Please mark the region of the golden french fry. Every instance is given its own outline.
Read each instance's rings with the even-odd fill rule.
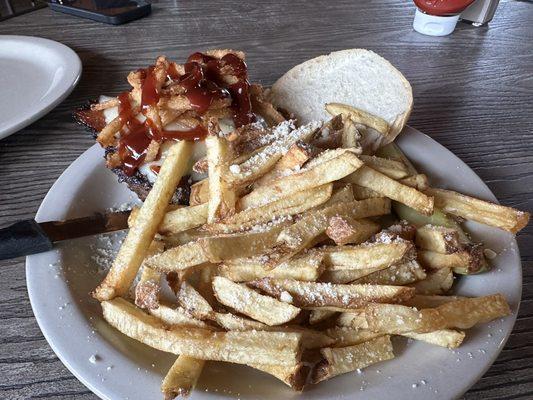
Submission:
[[[208,136],[205,141],[207,153],[209,180],[209,193],[207,222],[212,223],[235,213],[236,194],[226,181],[229,171],[229,163],[232,158],[230,147],[227,140],[223,137],[219,137],[217,132]]]
[[[149,309],[158,308],[159,304],[159,294],[161,287],[161,273],[152,269],[145,265],[142,265],[141,275],[139,281],[135,287],[135,304],[141,308]],[[149,247],[147,255],[154,255],[163,251],[164,246],[162,242],[154,240]]]
[[[223,276],[236,282],[242,282],[249,281],[266,277],[279,278],[289,278],[304,281],[316,281],[324,269],[322,263],[323,255],[319,252],[308,252],[308,253],[285,262],[272,269],[267,268],[261,260],[261,257],[248,259],[239,259],[231,260],[219,267],[219,275]]]
[[[320,127],[322,123],[312,122],[302,126],[286,133],[286,135],[266,146],[248,159],[230,170],[231,174],[228,178],[233,186],[241,186],[247,183],[252,182],[264,175],[274,167],[274,166],[289,149],[292,145],[298,141],[308,141],[316,132]],[[287,125],[287,121],[282,123],[283,126]]]
[[[325,107],[327,112],[331,115],[337,115],[341,114],[345,115],[354,122],[374,129],[385,136],[389,134],[391,127],[387,121],[377,116],[371,114],[363,110],[347,105],[339,103],[328,103]]]
[[[157,318],[167,325],[186,326],[190,326],[211,329],[206,323],[198,319],[194,318],[184,309],[180,307],[176,308],[165,304],[160,304],[158,308],[148,310],[150,314]]]
[[[320,251],[324,252],[324,264],[328,270],[374,269],[375,270],[387,268],[394,264],[399,263],[413,248],[412,243],[399,239],[390,243],[374,243],[352,246],[321,247]]]
[[[481,243],[477,244],[469,244],[461,246],[464,249],[450,254],[443,254],[435,251],[423,250],[418,251],[418,260],[426,268],[434,270],[445,268],[450,268],[454,269],[454,272],[465,274],[473,274],[484,270],[488,268],[488,264],[483,252],[483,248]]]
[[[362,163],[350,149],[325,150],[315,159],[309,161],[307,166],[301,172],[292,174],[259,187],[240,199],[239,204],[240,209],[245,209],[262,205],[293,193],[323,185],[340,179],[350,174],[360,167]]]
[[[366,275],[353,281],[353,283],[361,284],[394,285],[405,285],[426,279],[427,275],[424,270],[416,260],[407,260],[391,266],[385,269],[379,270]]]
[[[393,179],[398,180],[405,178],[410,174],[407,168],[402,162],[379,157],[375,156],[361,155],[358,157],[367,165],[377,171]]]
[[[324,359],[315,367],[312,377],[312,383],[318,383],[338,375],[364,368],[375,363],[385,361],[394,358],[392,344],[389,336],[385,335],[353,346],[338,348],[325,348],[320,351]]]
[[[452,349],[460,346],[465,336],[465,332],[449,329],[440,330],[426,333],[406,332],[402,333],[401,335],[409,338]],[[337,340],[335,347],[342,347],[356,345],[383,335],[383,333],[375,332],[365,329],[355,329],[343,327],[334,327],[336,328],[331,328],[326,331],[329,336]]]
[[[199,320],[214,319],[214,311],[212,307],[209,303],[191,284],[184,280],[176,289],[176,297],[178,302],[190,315]]]
[[[279,161],[274,165],[272,169],[254,182],[254,187],[258,187],[272,182],[288,173],[292,173],[299,170],[308,160],[317,154],[318,150],[311,145],[303,141],[297,141],[288,149],[287,153],[283,155]]]
[[[221,234],[217,236],[201,238],[198,241],[206,254],[209,261],[215,263],[237,258],[257,256],[262,254],[275,245],[278,236],[286,224],[281,223],[276,225],[263,227],[256,232],[253,231],[241,233],[227,234]]]
[[[269,374],[277,378],[296,391],[302,391],[305,385],[310,368],[303,363],[299,363],[293,366],[282,366],[275,364],[249,364],[249,366],[261,371]]]
[[[488,225],[496,227],[513,233],[517,233],[528,224],[530,215],[529,213],[481,200],[452,191],[442,189],[430,188],[425,191],[428,195],[435,197],[435,205],[447,213]]]
[[[247,229],[253,226],[279,219],[289,219],[293,215],[301,213],[324,203],[331,197],[332,189],[332,184],[327,184],[305,191],[297,192],[270,203],[254,208],[247,209],[226,218],[220,223],[207,225],[206,229],[213,233],[221,232],[228,233],[237,231]]]
[[[454,278],[452,270],[449,268],[441,268],[441,269],[433,271],[427,273],[426,279],[417,282],[410,285],[416,289],[416,293],[426,295],[434,295],[441,294],[445,293],[450,290],[453,284]]]
[[[448,254],[456,252],[461,250],[463,246],[460,239],[458,231],[450,228],[428,224],[421,227],[417,228],[415,243],[419,248],[439,253]]]
[[[269,325],[265,324],[261,322],[246,318],[242,317],[229,313],[216,313],[214,317],[214,321],[224,329],[230,331],[237,331],[260,330],[268,330]]]
[[[364,200],[374,198],[384,197],[382,194],[375,191],[366,187],[361,186],[354,184],[353,183],[352,187],[354,198],[357,200]]]
[[[207,219],[207,203],[202,205],[184,207],[169,211],[165,215],[162,222],[159,226],[158,230],[160,234],[167,235],[183,232],[200,226],[206,223]]]
[[[162,272],[182,271],[191,267],[208,263],[209,261],[207,256],[204,251],[200,241],[194,241],[183,245],[169,249],[160,254],[151,257],[145,260],[145,264],[149,267]]]
[[[242,284],[235,283],[224,277],[215,277],[213,280],[213,288],[216,297],[221,304],[228,306],[240,313],[271,326],[283,324],[293,319],[300,313],[300,309],[288,303],[280,301],[268,296],[262,295]]]
[[[456,330],[450,329],[443,329],[439,330],[425,333],[407,332],[401,334],[401,335],[409,338],[426,342],[432,344],[447,348],[452,349],[459,347],[462,343],[466,335],[463,331]]]
[[[370,304],[365,307],[364,313],[369,329],[378,332],[394,334],[399,334],[412,331],[422,333],[451,328],[467,329],[479,323],[483,323],[509,315],[511,311],[504,297],[500,294],[474,298],[465,298],[445,303],[435,308],[427,308],[419,310],[407,306],[394,304]]]
[[[161,386],[161,390],[165,397],[165,400],[173,399],[178,396],[188,396],[193,388],[195,387],[203,369],[205,361],[182,355],[179,356],[165,376]]]
[[[424,215],[413,209],[403,204],[394,201],[393,207],[398,217],[416,226],[430,225],[441,226],[453,229],[458,232],[462,243],[468,243],[471,241],[464,232],[460,225],[456,220],[445,214],[439,209],[436,207],[431,215]]]
[[[172,146],[164,161],[157,179],[141,208],[135,224],[129,231],[109,272],[105,279],[95,291],[94,295],[99,301],[108,300],[126,294],[130,287],[147,253],[149,247],[165,214],[166,208],[182,176],[186,173],[192,149],[192,142],[181,141]]]
[[[118,297],[112,300],[102,302],[103,314],[108,323],[124,334],[158,350],[199,359],[232,362],[242,364],[266,364],[289,365],[297,364],[300,353],[302,336],[300,333],[286,332],[255,331],[237,332],[216,332],[211,330],[191,327],[171,326],[164,324],[155,317],[147,314],[122,298]]]
[[[441,305],[449,302],[458,300],[467,299],[466,297],[455,296],[435,295],[426,295],[417,294],[413,298],[409,299],[402,304],[404,305],[420,309],[425,308],[435,308]]]
[[[336,307],[344,309],[359,308],[369,302],[392,302],[392,303],[405,301],[414,295],[414,289],[406,287],[381,285],[348,285],[324,283],[296,281],[291,279],[282,279],[264,278],[250,283],[250,284],[268,294],[277,298],[282,298],[285,291],[293,298],[292,303],[303,308],[330,307]]]
[[[369,239],[374,234],[381,230],[381,226],[367,219],[356,219],[348,217],[334,216],[329,219],[327,228],[326,229],[326,233],[330,239],[331,239],[339,246],[347,244],[359,244]]]
[[[415,209],[425,215],[430,215],[433,211],[433,198],[411,187],[404,185],[369,167],[364,165],[352,174],[343,179],[344,181],[362,186],[373,190],[393,200],[397,201]]]
[[[277,111],[275,107],[267,100],[261,85],[256,84],[252,84],[250,87],[250,97],[252,106],[252,110],[258,115],[261,115],[266,121],[270,125],[275,125],[280,123],[284,121],[285,119],[281,113]]]
[[[405,178],[399,180],[399,182],[403,184],[404,185],[412,187],[420,191],[425,191],[429,186],[429,182],[427,176],[424,174],[415,174],[417,175],[412,175]]]
[[[337,325],[343,327],[349,327],[353,329],[368,329],[368,324],[366,318],[364,309],[357,310],[352,310],[349,312],[344,312],[339,315],[336,322]]]

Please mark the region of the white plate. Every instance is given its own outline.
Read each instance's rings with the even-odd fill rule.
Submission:
[[[27,258],[27,282],[31,303],[38,322],[47,340],[60,359],[84,384],[103,399],[160,399],[159,383],[175,357],[151,349],[121,334],[106,324],[102,318],[100,306],[89,295],[103,276],[93,258],[97,245],[104,239],[93,237],[64,243],[55,250]],[[309,388],[300,399],[390,399],[399,400],[452,399],[458,397],[477,381],[497,357],[513,327],[521,295],[521,264],[516,242],[513,236],[500,230],[468,222],[468,227],[476,240],[481,240],[498,253],[493,271],[484,274],[462,278],[457,283],[457,292],[462,295],[477,296],[500,292],[506,296],[513,309],[513,315],[469,330],[466,341],[460,349],[453,351],[423,343],[394,340],[396,359],[370,367],[360,374],[350,373]],[[87,215],[129,201],[131,196],[125,187],[116,183],[116,177],[104,168],[101,150],[95,145],[78,158],[61,176],[45,198],[37,214],[38,221],[53,220]],[[428,174],[433,185],[454,189],[491,201],[497,200],[479,177],[454,155],[432,139],[411,128],[406,128],[398,143],[420,170]],[[204,372],[192,399],[200,400],[230,398],[251,399],[293,399],[299,396],[272,377],[245,367],[211,362]],[[98,355],[96,363],[89,363],[89,357]],[[117,241],[116,233],[111,239]]]
[[[60,43],[46,39],[26,36],[0,35],[0,139],[5,137],[25,127],[40,118],[52,109],[68,96],[77,84],[80,77],[82,68],[80,59],[73,50]]]

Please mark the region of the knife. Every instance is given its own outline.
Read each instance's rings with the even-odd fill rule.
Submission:
[[[125,229],[128,227],[127,221],[130,211],[101,213],[92,216],[73,219],[65,221],[52,221],[39,223],[32,219],[20,221],[0,230],[0,260],[13,258],[47,251],[51,250],[56,242]]]

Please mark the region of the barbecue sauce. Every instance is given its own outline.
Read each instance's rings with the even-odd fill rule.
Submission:
[[[184,66],[185,72],[181,77],[175,65],[171,63],[166,73],[167,77],[171,80],[176,81],[185,89],[185,95],[189,101],[193,110],[201,115],[208,111],[213,102],[230,99],[231,103],[232,117],[237,128],[253,122],[255,118],[252,112],[249,90],[250,85],[248,81],[246,63],[234,54],[228,54],[219,59],[198,52],[191,55]],[[187,140],[191,141],[202,140],[207,136],[207,129],[200,124],[188,131],[174,131],[158,129],[155,123],[148,117],[143,123],[137,119],[132,110],[128,92],[118,95],[119,103],[119,118],[123,125],[118,147],[118,152],[123,164],[123,170],[129,176],[133,175],[145,159],[150,141],[155,140],[159,142],[169,140]],[[146,111],[152,106],[156,106],[160,98],[153,66],[140,71],[142,82],[141,91],[141,112],[146,115]],[[227,83],[223,77],[230,74],[231,83]]]

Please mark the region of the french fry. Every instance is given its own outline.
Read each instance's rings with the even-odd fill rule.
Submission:
[[[195,318],[199,320],[214,319],[214,311],[211,305],[205,299],[191,284],[186,281],[182,281],[176,289],[176,297],[178,302],[185,311]]]
[[[308,252],[308,253],[285,262],[272,269],[266,268],[260,258],[230,260],[219,267],[219,275],[236,282],[242,282],[249,281],[266,277],[279,278],[287,278],[304,281],[316,281],[324,269],[322,264],[323,254],[319,252]]]
[[[315,384],[341,374],[364,368],[373,364],[394,358],[392,344],[389,336],[385,335],[353,346],[338,348],[327,348],[321,349],[321,353],[324,359],[314,368],[311,382]]]
[[[435,308],[441,305],[454,301],[467,299],[467,297],[442,295],[424,295],[418,294],[404,302],[403,304],[411,307],[415,307],[419,309],[426,308]]]
[[[377,268],[372,268],[350,269],[326,269],[320,277],[320,281],[334,283],[342,284],[351,283],[363,278],[368,275],[381,270],[383,268],[379,267]],[[365,282],[368,283],[374,283],[372,282]]]
[[[249,232],[229,234],[222,234],[217,236],[201,238],[198,240],[209,261],[215,263],[231,259],[261,255],[276,244],[276,239],[286,224],[282,223],[272,226],[267,226],[256,232]]]
[[[319,150],[315,148],[311,145],[301,140],[294,143],[275,165],[274,165],[272,169],[254,182],[254,187],[258,187],[272,182],[286,174],[297,171],[311,158],[317,155]]]
[[[353,283],[360,284],[394,285],[404,285],[409,284],[426,279],[428,275],[416,260],[407,260],[391,266],[385,269],[379,270],[366,275],[353,281]]]
[[[200,376],[206,361],[181,355],[176,360],[164,378],[162,383],[161,390],[164,396],[165,400],[171,400],[179,396],[187,397],[195,386]]]
[[[150,257],[144,263],[149,267],[162,272],[182,271],[191,267],[208,263],[209,259],[205,253],[202,246],[199,241],[194,241],[183,245],[169,249],[160,254]]]
[[[459,233],[453,229],[440,226],[430,225],[425,225],[417,229],[415,242],[418,248],[444,254],[448,254],[456,252],[462,249],[463,246],[460,240]]]
[[[275,364],[250,364],[250,366],[261,371],[269,374],[277,378],[296,391],[302,391],[305,385],[310,368],[303,363],[299,363],[292,366],[282,366]]]
[[[235,283],[224,277],[215,277],[213,280],[213,288],[216,297],[221,304],[228,306],[240,313],[271,326],[283,324],[293,319],[299,314],[300,310],[292,305],[275,299],[271,297],[262,295],[242,284]]]
[[[453,284],[454,278],[451,268],[441,268],[441,269],[433,271],[427,273],[426,279],[417,282],[410,285],[416,289],[416,293],[426,295],[434,295],[446,293],[449,289],[450,290]]]
[[[101,302],[104,317],[108,323],[124,334],[158,350],[199,359],[232,362],[242,364],[264,364],[293,365],[297,364],[300,353],[302,336],[300,333],[286,332],[253,331],[239,332],[217,332],[201,328],[170,326],[164,324],[156,318],[143,312],[132,304],[121,298]]]
[[[360,155],[359,158],[367,165],[373,169],[393,179],[398,180],[405,178],[410,174],[407,168],[402,162],[379,157],[375,156],[364,155]]]
[[[362,218],[386,214],[388,212],[390,204],[386,199],[374,199],[363,201],[356,201],[349,203],[338,203],[321,209],[316,211],[310,211],[303,216],[299,221],[294,224],[289,226],[280,233],[277,242],[285,246],[294,250],[301,250],[311,243],[313,239],[326,231],[329,219],[335,216],[344,216],[350,218]]]
[[[267,330],[270,326],[261,322],[246,318],[235,315],[231,313],[216,313],[214,317],[214,321],[224,329],[230,331],[237,331],[260,330]]]
[[[324,247],[320,249],[324,254],[324,264],[328,270],[374,269],[375,270],[387,268],[394,264],[399,262],[412,250],[413,246],[410,242],[399,239],[390,243],[372,243],[355,246],[331,247]]]
[[[447,213],[470,220],[502,229],[512,233],[516,233],[526,226],[529,221],[530,214],[511,208],[488,202],[458,193],[453,191],[433,188],[429,188],[425,192],[429,195],[433,196],[435,200],[435,205]]]
[[[363,242],[370,238],[374,234],[381,230],[381,226],[367,219],[356,219],[348,217],[334,216],[329,219],[327,228],[326,229],[326,233],[330,239],[332,239],[337,245],[341,246],[347,244],[358,244]]]
[[[259,206],[296,192],[306,190],[338,180],[350,174],[360,167],[363,163],[349,149],[326,150],[316,158],[310,161],[306,167],[301,172],[292,174],[265,185],[259,187],[240,199],[239,204],[240,210]]]
[[[207,153],[209,180],[209,193],[207,223],[213,223],[235,213],[236,195],[235,191],[231,189],[229,185],[226,181],[226,178],[229,174],[229,163],[232,157],[229,145],[226,139],[218,136],[218,132],[212,133],[205,140]],[[217,132],[217,128],[213,128]]]
[[[109,272],[105,279],[95,291],[93,295],[100,301],[107,300],[126,294],[130,287],[145,257],[159,225],[163,219],[166,208],[181,178],[186,172],[192,149],[192,143],[185,141],[181,141],[172,146],[164,161],[157,179],[141,208],[135,224],[129,231]]]
[[[369,330],[365,329],[354,329],[349,327],[337,326],[326,330],[326,334],[332,338],[336,339],[335,347],[344,347],[356,345],[379,337],[384,335],[378,332],[373,332]]]
[[[369,167],[364,165],[352,174],[343,179],[344,181],[366,187],[375,191],[391,199],[399,202],[413,208],[423,214],[430,215],[433,211],[433,198],[411,187],[404,185]]]
[[[159,294],[161,287],[161,273],[150,268],[145,265],[142,265],[141,275],[139,281],[135,287],[135,304],[141,308],[149,309],[158,308],[159,304]],[[154,255],[163,251],[164,246],[162,242],[154,240],[149,247],[147,255]]]
[[[418,251],[418,260],[423,266],[429,269],[436,270],[444,268],[453,268],[455,272],[465,274],[472,274],[488,269],[488,264],[484,256],[482,244],[474,244],[472,245],[464,245],[462,250],[449,254],[443,254],[435,251],[423,250]]]
[[[344,104],[336,103],[328,103],[325,107],[327,112],[331,115],[337,115],[342,114],[347,116],[354,122],[374,129],[385,136],[387,136],[391,128],[387,121],[377,116],[371,114],[363,110],[352,107]]]
[[[417,175],[412,175],[399,180],[399,182],[403,184],[404,185],[412,187],[420,191],[425,191],[429,186],[428,177],[424,174],[415,174]]]
[[[150,314],[157,318],[167,325],[186,326],[201,327],[199,328],[213,329],[204,322],[198,319],[194,318],[184,309],[180,307],[175,307],[164,304],[160,304],[158,308],[148,310]]]
[[[282,114],[278,112],[274,106],[266,99],[263,89],[260,85],[256,84],[252,84],[250,87],[250,97],[252,106],[252,110],[257,114],[262,116],[266,121],[270,125],[275,125],[280,123],[284,121],[285,119]]]
[[[186,231],[201,226],[207,222],[207,204],[200,204],[202,205],[184,207],[169,211],[165,215],[162,222],[159,226],[158,230],[160,234],[165,235],[173,234]]]
[[[384,197],[382,194],[375,191],[366,187],[361,186],[354,184],[353,183],[352,187],[354,198],[357,200],[364,200],[374,198]]]
[[[240,186],[253,181],[264,175],[274,167],[274,166],[289,149],[292,145],[298,141],[308,141],[316,132],[320,127],[320,123],[312,122],[287,133],[285,137],[279,139],[268,145],[242,163],[238,165],[238,168],[230,169],[231,173],[228,178],[233,186]]]
[[[414,289],[405,287],[380,285],[348,285],[297,281],[289,279],[282,279],[265,278],[250,282],[251,286],[255,287],[276,298],[282,298],[284,292],[288,292],[293,299],[292,303],[302,308],[331,307],[336,307],[344,309],[359,308],[369,302],[402,302],[414,295]]]
[[[424,215],[405,205],[394,201],[393,205],[393,209],[400,218],[418,227],[426,225],[443,226],[457,231],[462,243],[469,243],[470,241],[460,225],[457,221],[444,213],[439,209],[435,207],[432,215]]]
[[[460,346],[466,334],[462,331],[447,329],[440,330],[426,333],[406,332],[402,333],[401,335],[409,338],[452,349]],[[375,332],[364,329],[354,329],[343,327],[335,327],[329,329],[326,331],[329,336],[337,340],[335,347],[343,347],[356,345],[383,335],[383,333]]]
[[[346,312],[340,313],[335,324],[342,327],[349,327],[353,329],[368,329],[368,324],[366,318],[364,309],[357,310],[351,310],[350,312]]]
[[[228,233],[246,229],[259,224],[266,223],[281,218],[287,218],[293,215],[301,213],[324,203],[331,197],[332,189],[332,184],[327,184],[305,191],[297,192],[273,202],[254,208],[247,209],[225,218],[221,223],[207,225],[206,229],[213,233]]]
[[[370,304],[365,307],[364,313],[368,326],[372,331],[390,334],[399,334],[412,331],[422,333],[451,328],[467,329],[479,323],[483,323],[509,315],[511,311],[504,297],[500,294],[474,298],[465,298],[443,304],[435,308],[427,308],[419,310],[407,306],[394,304]]]
[[[447,329],[442,329],[435,331],[426,333],[406,332],[401,334],[401,335],[409,338],[426,342],[432,344],[451,349],[455,349],[461,345],[465,337],[465,332],[459,330]]]

